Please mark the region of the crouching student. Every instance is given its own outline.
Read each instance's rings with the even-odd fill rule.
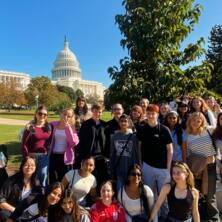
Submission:
[[[60,182],[56,182],[48,187],[46,190],[45,194],[32,194],[22,201],[17,205],[15,210],[14,211],[6,221],[6,222],[21,221],[35,221],[48,222],[48,208],[58,203],[61,198],[63,191],[63,187],[61,183]]]
[[[123,207],[116,201],[113,200],[114,193],[113,188],[112,182],[111,181],[107,181],[103,183],[100,190],[101,199],[96,202],[91,208],[90,210],[91,222],[107,222],[105,221],[114,222],[125,222],[125,215]]]
[[[60,202],[60,207],[56,213],[55,220],[53,221],[60,222],[90,222],[89,215],[88,211],[87,211],[77,203],[74,193],[72,190],[73,189],[66,189],[64,193],[63,197]]]
[[[170,184],[165,184],[163,187],[151,213],[150,219],[147,222],[151,222],[155,216],[158,212],[161,206],[167,197],[167,199],[169,208],[169,212],[167,217],[166,222],[200,222],[200,218],[198,208],[198,201],[199,195],[198,191],[194,187],[194,178],[192,173],[187,165],[187,164],[180,162],[176,162],[173,166],[171,172],[171,176],[172,180]]]

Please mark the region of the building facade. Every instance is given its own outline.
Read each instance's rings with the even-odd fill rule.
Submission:
[[[79,89],[83,92],[85,96],[92,95],[98,95],[100,99],[102,99],[103,101],[105,87],[102,85],[104,84],[94,81],[83,80],[81,76],[81,71],[79,63],[75,55],[70,49],[68,43],[68,42],[65,37],[64,46],[64,48],[59,52],[54,63],[54,66],[52,70],[52,82],[55,84],[67,86],[72,88],[76,91],[78,89]]]
[[[0,70],[0,82],[2,83],[6,83],[7,85],[7,82],[14,81],[18,84],[18,87],[21,87],[22,90],[25,90],[30,82],[30,77],[29,75],[25,73],[15,72],[10,71]]]

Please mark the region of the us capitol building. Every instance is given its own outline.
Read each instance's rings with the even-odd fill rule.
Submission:
[[[54,66],[52,70],[52,83],[55,84],[67,86],[72,88],[76,91],[78,88],[83,92],[85,96],[92,95],[98,95],[103,101],[104,92],[105,88],[102,83],[94,81],[83,80],[81,76],[81,71],[79,63],[74,53],[69,48],[68,42],[65,37],[64,48],[59,52],[54,63]],[[23,73],[0,70],[0,82],[6,82],[10,80],[16,80],[24,90],[27,87],[30,81],[30,75]]]

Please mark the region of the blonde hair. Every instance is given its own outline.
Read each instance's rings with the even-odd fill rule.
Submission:
[[[67,112],[71,112],[72,117],[70,118],[69,123],[71,126],[72,127],[76,126],[75,125],[75,116],[74,112],[72,108],[67,108],[63,110],[62,110],[61,114],[62,114],[66,112],[67,114]]]
[[[200,101],[201,103],[200,111],[204,113],[208,111],[209,109],[209,108],[205,101],[202,97],[198,96],[195,97],[194,96],[191,102],[191,111],[195,111],[193,107],[193,101],[196,99]]]
[[[180,168],[183,172],[187,173],[186,182],[187,186],[190,188],[194,188],[195,186],[195,182],[193,174],[186,163],[182,162],[176,162],[172,165],[171,172],[171,183],[175,184],[175,180],[174,182],[172,175],[173,169],[175,167]]]
[[[200,112],[195,112],[191,114],[190,115],[188,118],[186,125],[187,127],[186,126],[186,131],[188,134],[192,134],[193,133],[193,129],[192,128],[191,123],[194,119],[199,118],[203,121],[202,122],[198,130],[199,135],[200,134],[204,131],[206,130],[207,126],[207,122],[205,116]]]

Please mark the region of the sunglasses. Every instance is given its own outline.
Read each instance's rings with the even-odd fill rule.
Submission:
[[[41,116],[47,116],[47,113],[38,112],[38,115]]]
[[[136,176],[141,177],[143,175],[140,173],[133,172],[129,174],[132,176]]]

